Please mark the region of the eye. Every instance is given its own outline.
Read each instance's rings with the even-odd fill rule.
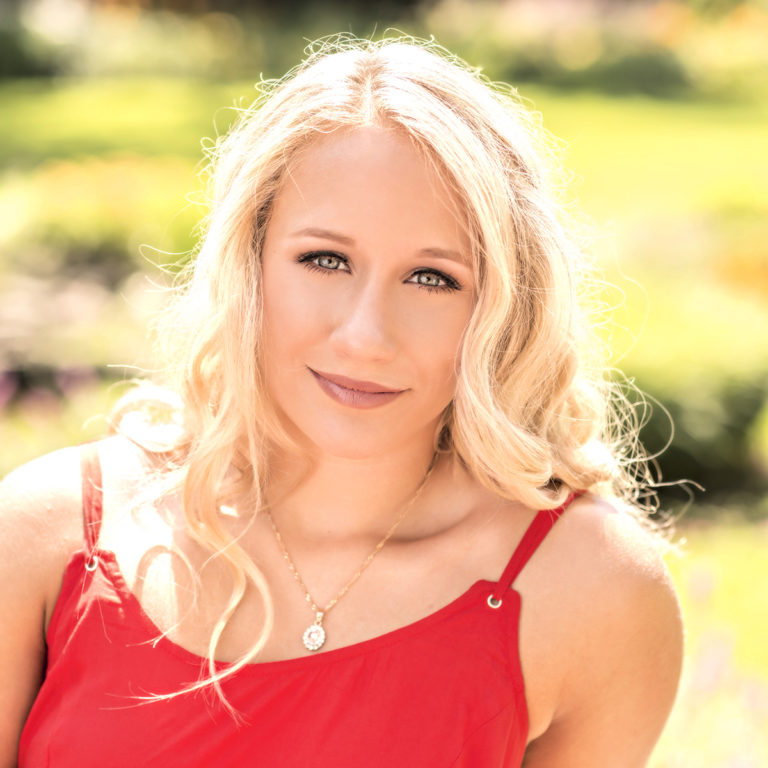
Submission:
[[[349,271],[346,258],[334,252],[322,251],[316,251],[303,254],[299,257],[298,262],[305,265],[309,268],[319,272],[342,271]]]
[[[456,280],[445,274],[432,270],[422,270],[414,273],[408,282],[412,282],[429,291],[439,292],[454,291],[461,290],[461,286]]]

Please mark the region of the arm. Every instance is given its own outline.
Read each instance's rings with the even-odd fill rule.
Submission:
[[[678,602],[664,564],[645,537],[632,522],[614,514],[600,521],[600,531],[576,558],[583,575],[579,577],[567,649],[563,656],[561,681],[551,723],[545,732],[529,744],[524,762],[525,768],[640,768],[645,766],[669,713],[675,697],[681,669],[683,632]]]
[[[80,545],[80,472],[77,450],[67,449],[49,455],[21,467],[6,478],[0,485],[0,649],[0,768],[10,768],[16,765],[19,735],[43,679],[45,654],[45,629],[60,586],[61,578],[69,553]]]

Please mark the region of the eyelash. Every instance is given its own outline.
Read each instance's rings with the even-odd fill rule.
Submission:
[[[453,278],[439,271],[431,269],[422,269],[414,271],[413,276],[424,274],[435,275],[445,283],[442,285],[429,285],[416,282],[417,287],[435,293],[454,292],[462,289],[461,285]],[[348,260],[343,256],[337,253],[330,251],[313,251],[301,255],[298,259],[298,263],[302,264],[312,270],[322,274],[328,274],[334,271],[343,271],[336,269],[322,267],[314,261],[322,257],[332,257],[339,260],[343,264],[348,265]]]

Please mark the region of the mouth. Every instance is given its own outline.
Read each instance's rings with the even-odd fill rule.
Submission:
[[[319,387],[330,399],[342,406],[355,409],[371,409],[383,406],[397,398],[406,390],[396,389],[374,382],[357,380],[346,377],[315,371],[309,368]]]
[[[405,390],[393,388],[376,382],[357,380],[342,376],[314,370],[310,368],[308,369],[317,377],[324,379],[338,386],[348,390],[362,393],[375,394],[397,394]]]

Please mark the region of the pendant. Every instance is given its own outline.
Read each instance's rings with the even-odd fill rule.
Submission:
[[[306,649],[310,651],[317,651],[322,647],[326,639],[326,634],[322,624],[323,616],[323,612],[317,612],[315,622],[306,629],[303,635],[303,643]]]

